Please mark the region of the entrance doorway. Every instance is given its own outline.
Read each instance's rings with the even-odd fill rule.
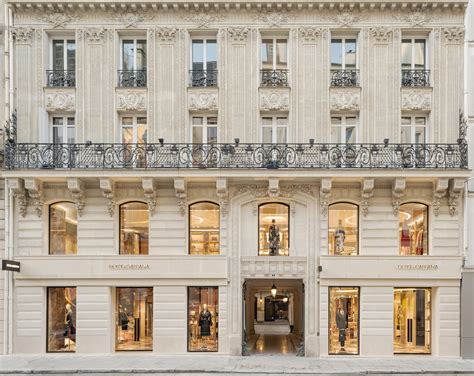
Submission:
[[[304,355],[304,286],[302,280],[280,279],[252,279],[245,281],[243,288],[243,346],[242,351],[243,355]]]

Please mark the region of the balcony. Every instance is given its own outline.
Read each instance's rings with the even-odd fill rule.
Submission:
[[[75,71],[57,70],[46,70],[47,80],[47,87],[75,87]]]
[[[261,69],[261,87],[288,87],[288,77],[289,71],[286,69],[274,69],[276,70],[268,69]]]
[[[402,70],[401,86],[406,87],[430,87],[430,70]]]
[[[218,70],[190,70],[189,73],[190,87],[213,87],[217,86],[217,76]]]
[[[342,87],[354,87],[359,86],[359,70],[351,70],[340,69],[336,70],[331,70],[331,86]]]
[[[5,149],[5,164],[7,169],[57,169],[61,170],[74,169],[161,169],[165,168],[184,169],[355,169],[363,168],[376,169],[468,169],[467,143],[464,138],[460,138],[458,144],[361,144],[245,144],[241,143],[207,144],[95,144],[91,143],[81,144],[40,144],[7,142]]]
[[[147,87],[147,70],[118,70],[118,87]]]

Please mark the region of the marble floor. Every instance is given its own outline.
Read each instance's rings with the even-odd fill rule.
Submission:
[[[296,349],[292,339],[290,335],[261,334],[250,338],[248,342],[249,347],[249,351],[251,355],[296,355]]]

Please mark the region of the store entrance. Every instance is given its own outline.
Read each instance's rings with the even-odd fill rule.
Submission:
[[[245,282],[243,288],[243,342],[242,355],[304,355],[304,286],[301,280],[281,279],[252,279]]]

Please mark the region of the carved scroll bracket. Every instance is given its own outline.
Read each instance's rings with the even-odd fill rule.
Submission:
[[[402,200],[405,194],[406,184],[406,180],[403,178],[398,178],[393,181],[392,186],[392,205],[394,216],[398,217],[399,213],[399,208]]]
[[[147,202],[150,215],[153,215],[155,211],[157,203],[156,198],[156,189],[154,180],[151,178],[145,178],[143,179],[142,180],[142,187],[144,191],[145,202],[146,201]]]
[[[186,213],[187,203],[187,189],[186,182],[184,178],[175,178],[174,181],[175,194],[177,199],[178,206],[181,214],[183,217]]]
[[[373,178],[369,179],[367,178],[363,180],[361,188],[361,206],[362,212],[364,216],[367,216],[369,207],[369,201],[372,196],[373,196],[374,192],[375,181]]]
[[[101,178],[100,181],[100,188],[102,191],[103,197],[107,199],[108,201],[107,207],[108,213],[110,217],[113,217],[115,210],[115,204],[116,206],[115,197],[115,185],[113,181],[111,179],[107,178]]]
[[[228,209],[228,201],[229,193],[228,188],[227,179],[223,178],[219,178],[217,179],[216,180],[216,194],[218,198],[218,202],[220,207],[220,212],[223,217],[227,215]]]
[[[42,217],[43,205],[43,190],[42,183],[38,179],[32,178],[28,178],[24,180],[25,185],[25,189],[28,191],[28,195],[33,199],[33,205],[38,217]]]
[[[82,216],[83,211],[85,204],[85,190],[83,185],[80,179],[76,178],[69,178],[67,181],[67,187],[70,192],[71,196],[71,197],[74,201],[76,205],[77,211],[79,216]]]
[[[452,217],[458,211],[460,199],[461,196],[464,188],[464,180],[462,179],[452,179],[449,185],[448,198],[449,213]]]
[[[439,178],[434,185],[432,202],[433,210],[435,216],[438,216],[440,211],[441,203],[442,198],[446,196],[448,187],[449,185],[449,179],[447,178]]]
[[[16,199],[19,212],[22,217],[25,217],[27,209],[27,203],[26,192],[23,179],[19,179],[18,178],[14,179],[9,179],[8,182],[8,186],[11,191],[12,191],[13,195]]]
[[[320,202],[321,214],[323,218],[327,218],[329,202],[331,196],[332,182],[331,178],[324,178],[321,180],[320,191]]]

